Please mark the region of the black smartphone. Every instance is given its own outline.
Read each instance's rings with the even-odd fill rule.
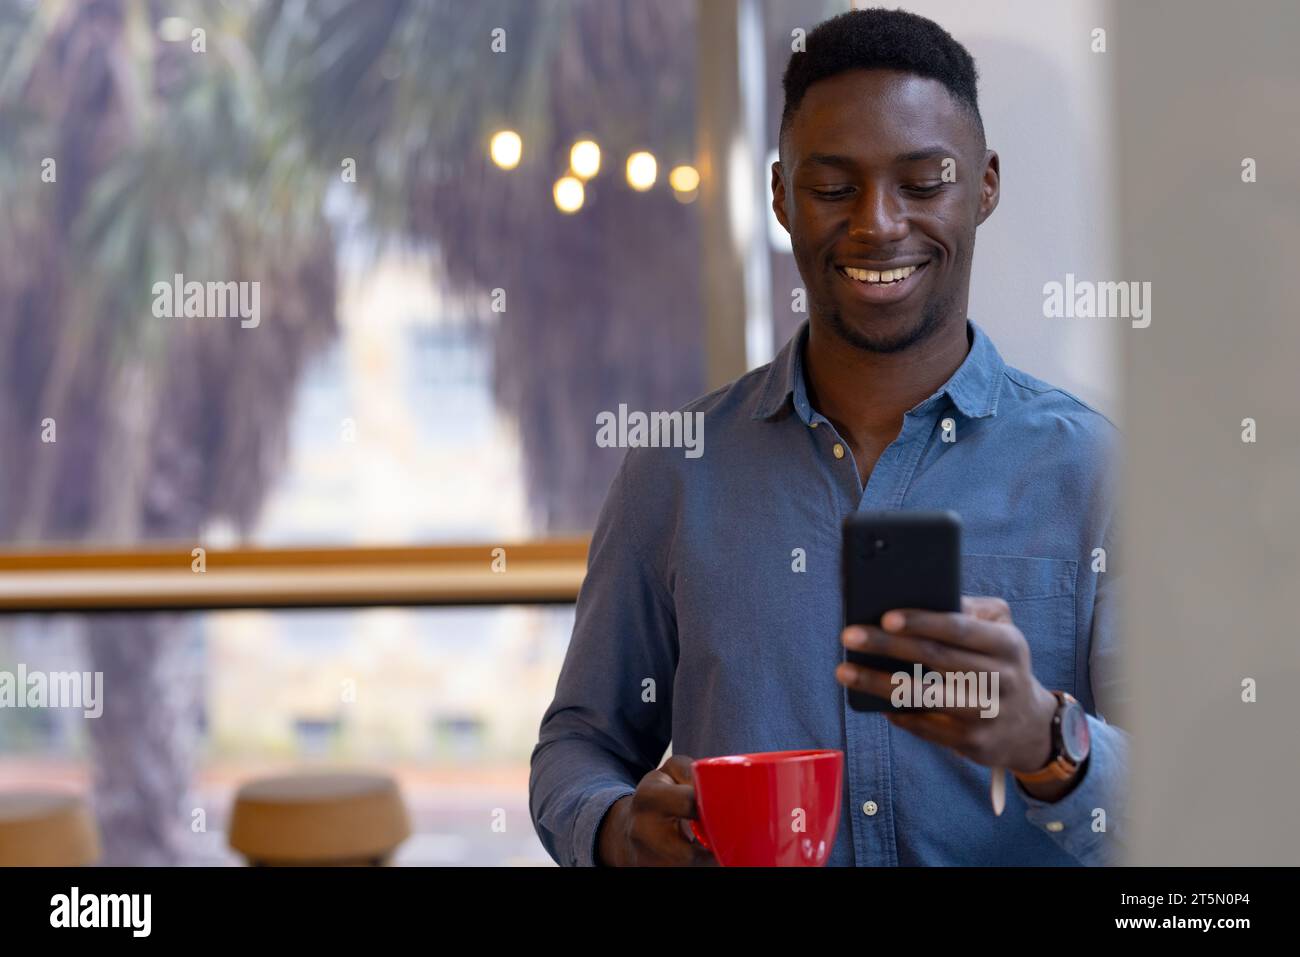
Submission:
[[[843,524],[842,578],[845,626],[852,624],[880,625],[882,615],[893,608],[915,608],[938,611],[961,611],[961,518],[953,511],[871,511],[854,513]],[[911,675],[914,663],[878,655],[870,655],[846,650],[847,661],[892,673],[901,670]],[[896,707],[890,700],[861,692],[848,691],[849,706],[858,711],[913,711],[913,707]]]

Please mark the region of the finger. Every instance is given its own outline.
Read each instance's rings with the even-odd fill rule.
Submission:
[[[947,644],[999,658],[1007,657],[1011,649],[1011,641],[1006,631],[1008,623],[985,621],[963,613],[937,612],[915,609],[894,609],[882,616],[881,626],[886,633],[906,634],[934,639]]]
[[[962,612],[983,620],[1005,622],[1010,623],[1012,619],[1009,606],[1005,600],[999,597],[989,596],[972,596],[962,595]]]
[[[668,775],[676,784],[693,784],[693,765],[694,759],[685,755],[673,754],[666,760],[659,770]]]
[[[843,661],[837,667],[835,674],[837,682],[849,690],[889,699],[895,687],[891,673]]]
[[[924,712],[898,712],[887,715],[888,720],[896,726],[930,742],[964,753],[969,748],[968,727],[949,715],[928,710]]]
[[[639,846],[638,862],[652,866],[691,866],[696,862],[698,848],[685,836],[680,828],[681,822],[675,819],[658,818],[647,820],[638,828],[634,838]]]
[[[900,709],[913,707],[914,689],[913,676],[907,672],[889,672],[845,662],[837,667],[836,680],[850,690],[875,696],[889,701],[897,713],[902,713]],[[962,685],[961,695],[967,703],[959,705],[931,704],[924,705],[924,712],[947,715],[965,724],[983,719],[985,708],[979,701],[977,689],[967,695],[968,686]]]
[[[870,630],[870,626],[862,625],[849,625],[842,630],[840,638],[842,645],[846,648],[853,650],[859,650],[862,642],[866,640]]]
[[[669,757],[660,768],[660,772],[673,782],[674,787],[684,786],[690,790],[689,813],[682,813],[678,816],[693,818],[698,816],[698,811],[695,796],[693,780],[693,765],[694,759],[686,755],[674,754]],[[675,789],[676,801],[681,801],[681,796],[686,792]],[[687,806],[685,802],[673,806]]]
[[[716,858],[711,850],[706,849],[700,844],[683,839],[683,850],[674,852],[672,862],[674,866],[688,866],[692,867],[719,866]]]
[[[718,863],[718,859],[714,858],[714,852],[701,843],[690,828],[690,820],[678,820],[681,827],[681,834],[695,850],[694,865],[707,865],[707,863]]]
[[[895,634],[870,626],[855,626],[845,630],[841,640],[845,647],[854,651],[891,657],[910,662],[919,662],[936,671],[990,671],[999,665],[995,659],[931,639],[912,635]]]
[[[661,777],[650,782],[640,789],[637,796],[639,805],[668,817],[693,819],[698,817],[698,808],[693,785],[675,783],[665,774],[660,771],[650,772]]]
[[[700,843],[691,830],[691,822],[682,819],[679,823],[682,835],[695,850],[690,865],[695,866],[718,866],[717,860],[713,852]]]
[[[908,672],[900,671],[890,672],[855,664],[851,662],[843,662],[836,668],[836,680],[849,690],[875,696],[893,702],[896,694],[902,695],[905,702],[910,702],[912,697],[912,677]]]

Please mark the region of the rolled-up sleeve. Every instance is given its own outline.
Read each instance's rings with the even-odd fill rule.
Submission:
[[[1130,742],[1128,734],[1116,723],[1126,720],[1129,688],[1122,659],[1120,640],[1122,625],[1120,608],[1122,576],[1115,564],[1117,538],[1115,522],[1111,522],[1104,540],[1109,570],[1099,574],[1092,624],[1089,657],[1091,687],[1096,713],[1087,717],[1092,742],[1082,778],[1068,794],[1054,803],[1031,797],[1017,782],[1017,789],[1028,806],[1027,819],[1050,835],[1064,850],[1085,865],[1111,865],[1121,863],[1126,822]]]
[[[651,499],[664,493],[651,482],[637,482],[646,449],[630,451],[614,480],[593,533],[587,571],[577,602],[574,630],[557,684],[555,697],[542,719],[538,743],[532,753],[529,792],[530,813],[539,838],[552,857],[562,866],[591,866],[596,863],[596,838],[602,819],[616,800],[634,791],[639,778],[658,765],[671,739],[671,698],[677,658],[676,619],[661,566],[643,547],[642,527],[664,513]]]

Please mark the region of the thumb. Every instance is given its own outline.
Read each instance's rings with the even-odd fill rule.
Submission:
[[[669,776],[675,784],[693,784],[693,758],[685,755],[674,754],[658,769]]]

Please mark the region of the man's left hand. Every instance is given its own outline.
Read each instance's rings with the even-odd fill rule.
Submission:
[[[1024,772],[1037,771],[1049,762],[1052,753],[1051,724],[1058,699],[1038,682],[1032,671],[1030,649],[1024,636],[1012,620],[1008,605],[1001,598],[963,596],[960,614],[909,609],[892,610],[882,617],[882,628],[856,625],[844,629],[841,639],[845,649],[924,664],[924,671],[998,673],[997,716],[982,717],[979,702],[968,702],[966,707],[937,707],[908,712],[886,711],[888,719],[895,725],[936,744],[945,746],[982,765]],[[889,700],[896,686],[891,673],[844,662],[837,667],[836,678],[845,687]]]

